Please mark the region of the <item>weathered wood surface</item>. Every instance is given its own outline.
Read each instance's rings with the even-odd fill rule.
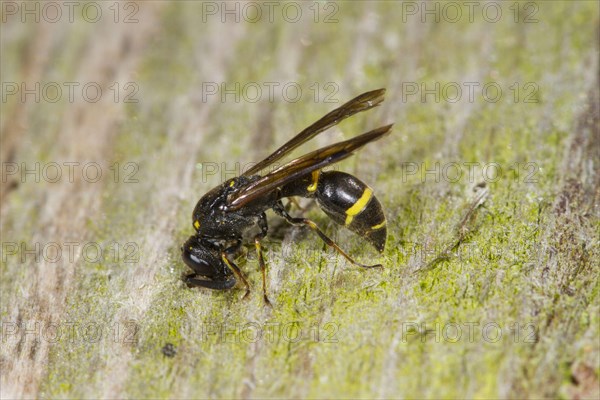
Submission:
[[[459,21],[437,1],[439,24],[422,11],[423,3],[365,2],[302,3],[302,15],[296,23],[292,8],[274,8],[272,23],[263,4],[262,15],[223,16],[223,3],[180,2],[100,3],[102,16],[97,23],[77,5],[71,23],[66,5],[57,23],[22,15],[21,3],[2,2],[1,220],[2,250],[1,311],[2,315],[1,398],[76,398],[453,397],[598,397],[599,354],[598,243],[599,184],[598,79],[598,3],[594,1],[501,3],[502,16],[482,15],[484,3],[475,7],[472,23],[465,5]],[[387,210],[389,236],[381,270],[356,270],[301,228],[288,228],[271,215],[272,236],[266,243],[272,308],[262,305],[260,275],[250,247],[248,263],[240,262],[255,289],[248,301],[240,301],[242,291],[216,292],[185,288],[179,247],[192,231],[190,214],[200,194],[255,161],[326,112],[360,92],[387,86],[387,101],[375,111],[359,115],[306,147],[312,148],[394,121],[394,134],[339,166],[369,182]],[[356,256],[369,262],[375,253],[355,237],[335,228],[315,207],[305,211]],[[213,83],[242,88],[239,102],[233,94],[206,95]],[[84,97],[81,90],[90,81],[103,89],[96,103],[93,86]],[[31,92],[22,99],[21,83],[34,90],[39,81],[39,102]],[[176,355],[168,358],[160,351],[167,342],[175,345]],[[300,101],[293,101],[295,83],[303,89]],[[88,163],[98,163],[103,177],[93,183],[96,169]],[[67,82],[74,82],[74,101],[69,100]],[[136,87],[135,104],[124,100]],[[63,175],[53,183],[56,167],[57,162]],[[440,99],[423,91],[436,88]],[[50,83],[63,88],[58,97]],[[254,102],[256,85],[263,93]],[[282,87],[294,83],[284,97]]]

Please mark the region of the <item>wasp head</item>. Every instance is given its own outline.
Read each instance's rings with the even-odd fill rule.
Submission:
[[[232,273],[222,260],[219,250],[213,245],[197,236],[191,236],[186,242],[182,248],[182,258],[186,265],[192,269],[194,273],[186,278],[186,282],[192,286],[200,286],[215,289],[225,289],[233,287],[237,281]],[[197,276],[201,276],[209,279],[198,279]]]

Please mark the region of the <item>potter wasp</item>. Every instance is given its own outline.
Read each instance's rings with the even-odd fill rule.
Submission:
[[[230,179],[206,193],[198,202],[192,215],[195,234],[186,241],[181,250],[183,261],[195,272],[185,277],[187,285],[221,290],[232,288],[236,283],[236,275],[246,287],[245,298],[250,291],[248,282],[234,260],[242,246],[244,234],[258,227],[260,231],[254,237],[254,243],[263,279],[263,295],[265,302],[269,303],[266,286],[266,268],[260,241],[268,234],[266,211],[270,209],[293,225],[304,225],[311,229],[327,244],[353,264],[365,268],[381,267],[381,264],[367,265],[356,262],[332,240],[312,220],[291,216],[282,203],[282,199],[297,196],[315,199],[320,208],[334,221],[364,238],[381,253],[384,249],[387,235],[386,220],[381,204],[374,195],[372,189],[356,177],[344,172],[323,170],[323,168],[347,158],[361,147],[390,133],[392,125],[386,125],[350,139],[324,147],[295,159],[263,175],[258,173],[315,136],[351,116],[379,105],[384,100],[385,88],[363,93],[329,113],[302,131],[270,155],[236,178]]]

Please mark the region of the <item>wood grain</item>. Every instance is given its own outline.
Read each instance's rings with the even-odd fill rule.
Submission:
[[[3,3],[1,144],[2,174],[0,198],[2,348],[0,352],[1,398],[335,398],[544,397],[589,398],[598,396],[598,225],[600,190],[598,59],[598,4],[594,2],[518,2],[519,14],[502,2],[502,17],[492,24],[477,13],[473,20],[449,21],[440,2],[439,23],[412,8],[421,2],[289,2],[275,8],[272,23],[265,12],[256,20],[222,13],[223,2],[120,2],[118,19],[112,2],[97,2],[103,17],[93,24],[77,7],[73,23],[64,14],[57,23],[21,17]],[[192,232],[190,216],[196,201],[206,191],[260,159],[322,115],[361,92],[381,87],[388,89],[384,105],[355,117],[305,146],[307,151],[394,121],[393,134],[337,166],[366,180],[387,210],[389,236],[386,251],[380,259],[355,236],[334,226],[316,207],[292,211],[312,218],[359,260],[383,262],[384,271],[359,271],[326,249],[309,231],[287,225],[269,214],[271,233],[265,243],[272,308],[262,305],[259,268],[251,246],[239,261],[253,288],[249,301],[241,301],[242,289],[220,292],[186,288],[180,277],[188,271],[179,258],[180,245]],[[499,101],[490,101],[481,89],[492,82],[503,90]],[[63,88],[58,101],[42,89],[49,84]],[[298,5],[302,14],[296,23],[286,14]],[[160,349],[172,342],[177,353],[169,358]],[[67,82],[75,82],[74,101],[68,100]],[[251,12],[246,3],[229,2],[230,7]],[[98,101],[90,101],[95,86],[103,91]],[[40,91],[22,96],[21,87],[36,88]],[[473,99],[465,83],[477,84]],[[56,164],[63,175],[52,183]],[[533,9],[536,22],[524,22]],[[462,88],[462,95],[453,99],[455,87]]]

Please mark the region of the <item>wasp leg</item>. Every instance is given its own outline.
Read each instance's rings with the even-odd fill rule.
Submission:
[[[203,287],[211,289],[219,290],[223,290],[232,288],[237,282],[234,276],[229,279],[221,281],[216,281],[201,279],[196,279],[197,274],[193,273],[186,276],[185,281],[186,284],[191,287],[197,287],[195,286]]]
[[[242,239],[235,239],[233,243],[224,249],[224,251],[228,257],[232,258],[230,259],[235,259],[244,254],[243,245],[242,247],[243,242]]]
[[[290,210],[292,205],[293,205],[301,211],[303,212],[307,210],[307,208],[301,206],[299,202],[297,201],[295,197],[290,197],[288,198],[289,202],[286,205],[286,210],[288,211]]]
[[[246,288],[246,292],[243,298],[245,298],[249,295],[250,291],[250,287],[245,277],[242,272],[236,264],[232,261],[227,258],[227,254],[225,253],[229,250],[227,249],[226,249],[221,252],[221,256],[222,260],[228,268],[229,268],[236,274],[237,274],[244,284]]]
[[[264,300],[266,304],[271,305],[267,295],[266,282],[266,265],[263,256],[260,241],[262,239],[267,235],[268,229],[267,221],[265,213],[262,213],[258,222],[258,224],[261,230],[261,232],[256,235],[254,239],[256,251],[260,266],[262,274],[263,282],[263,294]]]
[[[304,225],[308,226],[311,230],[315,231],[319,236],[326,244],[334,249],[351,263],[360,267],[365,268],[381,268],[384,267],[380,264],[368,265],[362,264],[357,262],[353,259],[340,248],[334,241],[324,234],[318,226],[312,221],[308,219],[304,218],[295,218],[288,214],[280,200],[273,208],[276,213],[286,219],[290,224],[295,225]]]

